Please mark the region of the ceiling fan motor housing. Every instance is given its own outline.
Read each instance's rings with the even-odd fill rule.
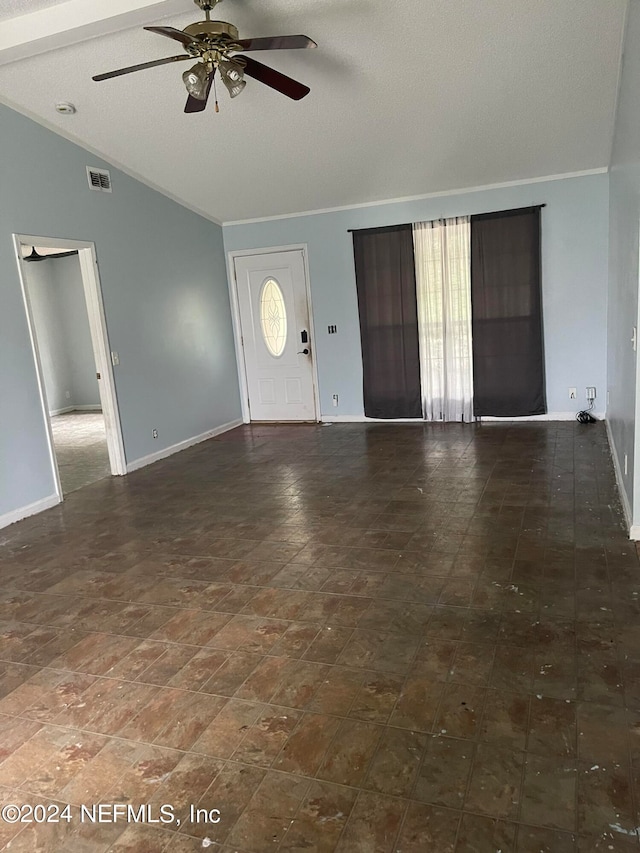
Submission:
[[[229,23],[220,21],[202,21],[190,25],[185,28],[184,32],[193,37],[201,41],[224,41],[235,42],[238,38],[238,29],[233,25]]]

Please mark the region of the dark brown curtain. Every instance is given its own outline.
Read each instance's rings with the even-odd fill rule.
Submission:
[[[415,271],[412,228],[411,224],[384,228],[361,230],[353,233],[356,278],[360,323],[364,376],[363,382],[365,415],[374,418],[422,418],[422,411]]]
[[[542,324],[541,284],[540,207],[479,215],[471,217],[471,285],[474,394],[474,415],[513,417],[546,413]]]

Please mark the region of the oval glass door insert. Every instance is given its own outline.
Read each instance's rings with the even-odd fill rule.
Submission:
[[[274,278],[269,278],[263,284],[260,299],[260,316],[262,333],[266,347],[272,356],[277,357],[281,356],[285,348],[287,332],[287,318],[285,302],[280,286]]]

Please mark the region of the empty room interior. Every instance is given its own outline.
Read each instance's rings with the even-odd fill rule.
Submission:
[[[640,0],[324,0],[9,0],[0,8],[0,852],[74,853],[545,853],[640,850],[640,376]]]

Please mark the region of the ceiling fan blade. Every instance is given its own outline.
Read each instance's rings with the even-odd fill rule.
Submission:
[[[262,50],[298,49],[316,48],[317,44],[311,39],[304,35],[289,35],[287,36],[267,37],[244,39],[236,41],[245,51]]]
[[[186,46],[197,42],[197,39],[178,29],[170,27],[147,26],[143,28],[147,31],[153,32],[173,39],[179,41]]]
[[[274,89],[294,100],[299,100],[305,97],[311,91],[308,87],[277,71],[249,57],[243,56],[238,56],[246,63],[244,69],[245,74]]]
[[[95,81],[100,81],[142,70],[153,67],[180,61],[187,59],[193,59],[193,57],[186,55],[174,56],[152,61],[93,76],[92,79]]]
[[[209,74],[205,97],[204,99],[200,99],[196,98],[191,95],[188,97],[184,112],[187,113],[203,112],[206,108],[211,88],[216,71],[215,67],[214,70]]]

